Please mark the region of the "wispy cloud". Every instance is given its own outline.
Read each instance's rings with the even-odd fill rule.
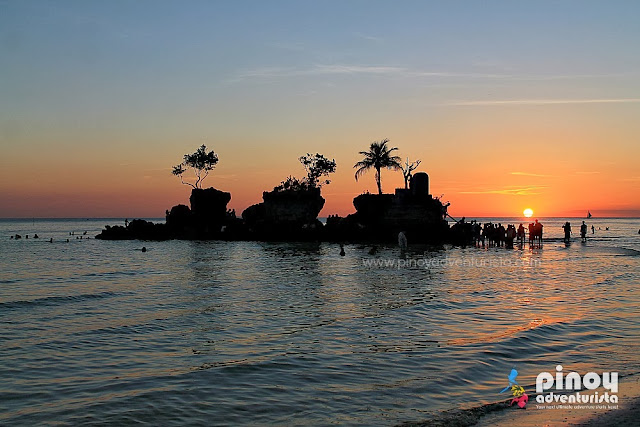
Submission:
[[[379,66],[345,65],[318,65],[308,68],[280,67],[266,67],[246,70],[238,74],[234,80],[243,80],[253,78],[284,78],[305,76],[324,75],[355,74],[403,74],[405,70],[397,67]]]
[[[292,67],[263,67],[241,70],[227,80],[227,83],[236,83],[249,80],[264,80],[271,81],[299,77],[326,76],[361,76],[365,75],[392,78],[429,79],[452,79],[462,81],[471,79],[480,80],[487,79],[491,80],[536,81],[582,78],[597,78],[611,75],[536,75],[512,73],[468,72],[460,72],[444,70],[437,70],[419,69],[403,66],[359,64],[313,64],[308,66]],[[621,99],[532,99],[510,100],[458,100],[443,104],[453,106],[511,105],[530,105],[608,103],[640,102],[640,98],[623,98]],[[272,47],[291,50],[301,50],[302,46],[295,43],[270,43]]]
[[[595,99],[531,99],[509,100],[471,100],[453,101],[447,104],[453,106],[492,106],[515,105],[543,105],[566,104],[600,104],[623,103],[640,103],[640,98],[597,98]]]
[[[598,171],[576,171],[575,174],[582,175],[589,175],[600,174],[600,172]]]
[[[307,66],[297,67],[260,67],[240,71],[228,81],[235,82],[251,79],[267,79],[330,75],[373,75],[403,78],[441,78],[464,79],[498,79],[521,80],[554,80],[563,79],[611,77],[611,74],[593,75],[580,75],[576,74],[558,75],[535,75],[516,73],[460,72],[445,70],[438,70],[418,69],[404,66],[359,64],[312,64]],[[640,102],[640,98],[629,98],[627,99],[534,99],[512,100],[465,100],[453,101],[446,105],[512,105],[585,103]],[[271,47],[290,50],[303,50],[303,45],[296,43],[277,42],[279,43],[268,43]],[[372,40],[378,40],[378,38],[359,34],[355,36]]]
[[[334,64],[336,65],[318,65],[308,71],[317,74],[389,74],[402,75],[407,73],[407,69],[401,67],[389,66],[349,65]]]
[[[461,194],[491,194],[514,195],[533,195],[540,194],[540,190],[546,188],[546,186],[530,186],[528,187],[524,187],[496,189],[485,190],[469,191],[464,191],[458,192]]]
[[[360,39],[375,42],[380,42],[384,40],[380,37],[368,35],[359,32],[355,32],[354,35],[356,37]]]
[[[523,176],[536,177],[555,177],[555,175],[539,174],[535,173],[523,172],[511,172],[511,175]]]
[[[506,74],[474,73],[465,73],[442,71],[416,70],[404,67],[381,65],[334,64],[316,64],[309,67],[263,67],[241,71],[228,81],[237,82],[252,79],[269,79],[314,76],[347,75],[374,75],[401,78],[434,78],[438,77],[447,78],[484,78],[497,79],[514,77]]]

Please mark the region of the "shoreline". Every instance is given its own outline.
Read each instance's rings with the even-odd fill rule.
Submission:
[[[482,416],[475,425],[481,427],[495,426],[503,427],[515,425],[526,426],[588,426],[593,427],[616,426],[624,426],[631,425],[640,418],[640,374],[636,373],[628,376],[622,377],[619,382],[619,402],[616,409],[601,409],[571,408],[549,409],[537,409],[536,405],[540,406],[533,397],[529,400],[526,411],[517,409],[488,413]],[[579,393],[591,395],[595,392],[603,393],[604,389],[602,387],[592,391],[583,391]]]
[[[620,378],[618,394],[619,402],[616,409],[576,408],[538,409],[535,405],[544,406],[536,402],[534,398],[530,399],[526,410],[519,410],[515,408],[511,411],[504,411],[489,413],[481,417],[475,425],[480,427],[521,425],[522,426],[588,426],[595,427],[633,425],[631,421],[640,419],[640,374],[638,373]],[[579,393],[591,395],[596,392],[601,393],[605,390],[601,387],[596,390],[583,391]]]
[[[465,427],[475,426],[480,427],[509,427],[513,426],[542,427],[567,426],[576,427],[594,427],[627,426],[640,419],[640,373],[635,373],[621,378],[619,382],[619,398],[618,409],[598,409],[574,408],[538,409],[535,405],[542,406],[535,401],[535,395],[531,395],[525,410],[510,405],[510,399],[503,401],[491,403],[468,409],[450,409],[435,415],[431,418],[418,421],[406,421],[396,425],[400,427],[444,427],[448,426]],[[579,391],[583,395],[591,395],[596,392],[601,393],[605,390],[601,387],[591,391]]]

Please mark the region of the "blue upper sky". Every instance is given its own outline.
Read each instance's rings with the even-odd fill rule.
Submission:
[[[238,83],[260,85],[286,83],[275,90],[314,91],[348,76],[398,78],[397,86],[470,84],[498,78],[539,80],[619,76],[623,86],[616,88],[615,81],[607,83],[606,95],[625,96],[629,89],[624,79],[640,70],[639,37],[640,2],[634,1],[600,2],[580,1],[525,2],[417,1],[216,1],[0,1],[4,98],[31,110],[36,92],[40,103],[50,95],[58,101],[63,92],[78,92],[100,96],[108,106],[114,97],[131,98],[131,109],[137,105],[136,97],[152,98],[171,96],[175,102],[197,103],[204,94],[235,98]],[[82,96],[67,94],[84,107]],[[483,92],[468,93],[475,100]]]

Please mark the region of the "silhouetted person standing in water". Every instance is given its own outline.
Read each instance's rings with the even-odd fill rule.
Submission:
[[[398,235],[398,244],[401,250],[404,251],[407,249],[408,243],[405,233],[402,230]]]
[[[592,230],[592,234],[595,234],[595,229],[594,225],[592,225],[591,230]]]
[[[340,244],[340,251],[339,255],[341,256],[345,256],[346,254],[344,249],[344,245],[342,244]]]
[[[580,232],[582,241],[585,242],[586,242],[587,226],[585,222],[586,221],[582,221],[581,230]]]
[[[510,224],[509,224],[506,230],[506,232],[505,247],[508,248],[513,249],[513,245],[515,237],[516,237],[516,230],[514,225]]]
[[[522,223],[521,222],[517,230],[517,238],[518,242],[520,245],[524,244],[525,238],[525,229]]]
[[[571,227],[570,222],[567,221],[562,227],[564,230],[564,239],[565,243],[566,243],[570,242],[571,232]]]
[[[497,233],[497,246],[500,247],[506,242],[506,230],[504,226],[500,223],[498,224]]]
[[[536,239],[540,248],[542,244],[543,226],[536,218],[535,223],[529,224],[529,228],[530,238],[529,236],[530,245],[535,245]]]

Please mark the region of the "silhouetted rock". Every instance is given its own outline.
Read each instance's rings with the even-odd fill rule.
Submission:
[[[264,203],[259,203],[250,206],[243,211],[241,215],[246,224],[250,227],[254,227],[263,225],[266,220],[266,212]]]
[[[413,195],[429,195],[429,181],[428,174],[424,172],[417,172],[411,177],[410,186],[410,190]]]
[[[185,205],[179,204],[180,205],[173,206],[170,211],[167,211],[166,218],[166,224],[171,235],[177,238],[185,238],[190,235],[194,234],[194,229],[192,213],[189,207]]]
[[[205,239],[222,238],[222,228],[230,222],[234,223],[237,229],[237,222],[228,217],[226,207],[231,198],[231,194],[212,188],[206,189],[193,189],[190,199],[191,209],[185,205],[175,205],[166,215],[166,224],[159,224],[137,219],[130,222],[126,227],[118,226],[108,226],[95,238],[113,240],[131,239],[154,240],[164,240],[173,238],[188,239]]]
[[[397,189],[395,194],[362,194],[353,199],[356,212],[344,218],[333,216],[329,217],[325,226],[316,218],[326,202],[321,195],[320,188],[281,189],[263,193],[263,202],[249,207],[242,212],[242,218],[236,218],[235,212],[225,209],[231,198],[231,194],[213,188],[193,190],[190,199],[191,206],[177,205],[167,211],[166,224],[156,224],[141,220],[133,220],[126,226],[108,226],[95,238],[112,240],[123,239],[160,240],[173,238],[184,239],[255,240],[296,241],[315,240],[328,241],[397,242],[399,232],[404,232],[409,244],[420,243],[466,242],[467,234],[461,225],[450,231],[446,220],[447,206],[429,194],[429,183],[427,173],[415,173],[409,189]]]
[[[170,238],[167,226],[164,224],[155,224],[151,222],[139,219],[135,219],[128,223],[127,227],[119,226],[105,226],[105,231],[104,229],[95,239],[113,240],[130,240],[134,239],[145,240],[165,240]]]
[[[356,197],[353,202],[357,212],[349,216],[344,220],[349,238],[366,241],[378,240],[391,242],[397,240],[398,232],[404,232],[409,242],[436,243],[447,241],[449,229],[446,219],[446,207],[437,199],[428,194],[428,177],[426,173],[416,173],[411,181],[410,189],[396,189],[395,194],[363,194]]]
[[[266,220],[276,224],[286,224],[299,225],[312,224],[316,220],[319,213],[323,208],[325,201],[321,196],[320,188],[313,188],[305,190],[299,191],[292,190],[264,192],[263,196]]]
[[[211,234],[216,234],[220,232],[222,227],[225,223],[227,212],[226,206],[231,199],[231,193],[221,191],[214,188],[209,188],[205,189],[193,189],[190,198],[192,220],[198,233]]]
[[[191,221],[191,211],[189,207],[185,205],[179,204],[180,205],[173,206],[169,212],[168,210],[166,217],[166,221],[167,225],[171,228],[181,226]]]
[[[263,193],[263,202],[249,207],[242,214],[245,223],[251,233],[258,239],[277,240],[306,240],[317,239],[321,237],[322,223],[317,220],[318,215],[324,205],[325,201],[321,196],[320,187],[301,190],[284,190],[267,192]]]

